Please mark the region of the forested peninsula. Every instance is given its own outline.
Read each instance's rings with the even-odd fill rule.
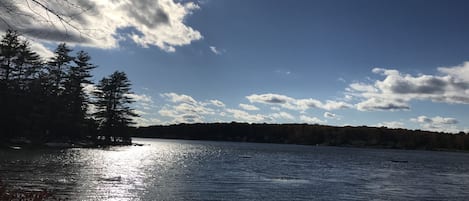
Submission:
[[[129,133],[133,117],[137,116],[130,107],[132,103],[130,81],[125,73],[117,71],[103,78],[97,84],[93,83],[91,72],[96,66],[91,62],[91,58],[86,51],[74,51],[64,43],[58,45],[51,58],[43,58],[31,49],[30,43],[22,38],[17,32],[9,30],[1,37],[0,48],[0,146],[18,148],[29,146],[80,147],[89,147],[131,144]]]
[[[348,126],[342,127],[322,125],[296,124],[254,124],[233,122],[231,123],[202,123],[192,124],[162,125],[145,127],[141,127],[134,130],[133,136],[138,137],[175,139],[205,140],[247,142],[274,143],[308,145],[343,146],[406,149],[437,150],[460,150],[469,151],[469,134],[462,132],[456,134],[418,130],[398,129],[394,129],[383,127],[374,127],[360,126],[356,127]]]

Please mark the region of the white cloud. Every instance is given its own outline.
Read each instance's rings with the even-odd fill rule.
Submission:
[[[274,105],[291,110],[304,111],[311,108],[318,108],[326,110],[333,110],[350,108],[353,106],[345,102],[327,100],[325,104],[318,100],[309,98],[310,99],[298,99],[292,98],[284,95],[268,93],[266,94],[253,94],[246,97],[251,103],[258,103]]]
[[[54,52],[47,48],[42,44],[33,40],[29,40],[30,46],[32,51],[36,52],[39,55],[44,59],[48,59],[54,56]]]
[[[210,102],[213,106],[214,105],[218,107],[222,107],[221,108],[225,107],[225,105],[222,101],[216,100],[210,100]]]
[[[172,119],[169,123],[195,123],[204,122],[209,115],[216,115],[217,113],[215,109],[208,107],[212,105],[212,106],[224,108],[224,103],[218,100],[211,100],[207,102],[199,101],[188,95],[183,94],[171,93],[165,93],[160,95],[168,100],[166,101],[170,102],[158,111],[161,116]]]
[[[260,109],[259,108],[253,105],[245,104],[241,104],[243,103],[239,104],[239,107],[245,110],[251,111],[255,111]]]
[[[158,119],[153,117],[154,109],[154,103],[151,96],[150,96],[146,94],[126,94],[124,95],[128,97],[135,101],[133,104],[135,109],[134,108],[133,112],[140,116],[136,117],[131,118],[133,119],[136,124],[136,126],[147,126],[152,125],[159,124],[163,123]]]
[[[149,114],[148,113],[144,111],[140,110],[134,110],[134,113],[140,116],[145,115]]]
[[[418,123],[422,129],[434,131],[438,131],[449,132],[455,133],[460,131],[456,126],[459,122],[457,119],[448,117],[434,116],[436,117],[419,116],[419,117],[410,119],[411,122]]]
[[[211,51],[213,53],[217,55],[221,55],[223,52],[220,50],[216,48],[218,47],[213,46],[209,46],[209,48]]]
[[[410,119],[413,122],[421,123],[436,124],[456,124],[459,122],[454,118],[445,117],[437,116],[432,118],[425,116],[418,116],[420,117]]]
[[[274,94],[268,93],[270,94],[263,94],[257,95],[259,94],[253,94],[249,96],[245,97],[252,103],[256,103],[273,104],[286,104],[290,102],[294,102],[295,101],[294,99],[284,95]]]
[[[387,99],[379,97],[372,97],[362,102],[361,102],[356,105],[357,109],[361,111],[382,110],[396,111],[397,110],[408,110],[411,108],[410,107],[405,101],[397,99],[395,100],[391,99]]]
[[[324,112],[323,116],[326,118],[331,119],[340,119],[340,116],[336,114],[329,112]]]
[[[469,61],[468,63],[467,61],[462,64],[458,66],[450,67],[441,67],[437,70],[453,77],[458,81],[460,82],[469,83]]]
[[[152,125],[163,124],[163,123],[160,119],[156,118],[148,118],[138,117],[134,117],[133,120],[136,124],[137,127],[151,126]]]
[[[227,109],[226,111],[232,115],[236,120],[239,120],[244,122],[253,123],[257,123],[262,122],[268,120],[264,115],[258,114],[250,114],[247,112],[242,110],[232,109]]]
[[[174,103],[181,103],[196,104],[197,102],[195,99],[190,96],[182,94],[170,93],[164,93],[160,95],[163,97],[168,98],[169,98],[170,101]]]
[[[413,100],[425,100],[455,104],[469,104],[469,63],[467,62],[459,66],[451,67],[441,67],[437,69],[442,75],[427,75],[421,74],[416,76],[408,74],[404,74],[396,70],[379,68],[375,68],[371,71],[384,76],[384,80],[376,80],[373,84],[353,83],[346,89],[349,93],[348,95],[354,96],[362,99],[362,101],[356,105],[358,110],[406,110],[410,109],[409,102]]]
[[[143,94],[126,94],[124,95],[132,99],[137,102],[142,103],[153,103],[152,99],[149,95]]]
[[[158,112],[161,116],[171,118],[171,120],[169,123],[175,124],[180,123],[198,123],[203,122],[204,118],[204,114],[206,110],[206,108],[187,105],[186,103],[182,103],[182,105],[170,106],[166,106],[159,110]],[[204,111],[203,113],[199,113],[198,111]]]
[[[326,122],[324,121],[323,121],[316,117],[310,117],[305,115],[301,115],[300,118],[300,119],[303,123],[316,124],[321,124]]]
[[[274,113],[270,115],[272,118],[276,119],[280,119],[295,120],[295,117],[292,115],[286,112],[277,112],[279,113]]]
[[[0,30],[4,30],[9,27],[18,30],[27,36],[41,41],[58,42],[64,42],[105,49],[118,47],[119,41],[127,38],[143,47],[156,46],[167,52],[174,52],[176,47],[187,45],[194,41],[202,39],[200,32],[186,25],[184,19],[195,10],[199,9],[198,5],[192,2],[184,3],[172,0],[142,0],[138,1],[116,0],[77,0],[65,1],[53,0],[49,1],[43,0],[36,1],[46,6],[51,10],[62,15],[63,20],[50,13],[38,4],[31,1],[23,1],[7,0],[1,4],[12,6],[0,6],[0,17],[8,20],[8,27],[4,22],[0,22]],[[118,30],[130,29],[129,33],[123,33]],[[12,13],[7,11],[12,8]]]
[[[292,99],[292,101],[282,105],[282,107],[289,109],[294,110],[304,111],[310,108],[321,108],[322,106],[322,105],[321,101],[313,99],[309,98],[311,99]]]
[[[325,104],[320,105],[320,108],[322,108],[326,110],[333,110],[344,109],[350,108],[354,107],[350,104],[345,102],[337,101],[332,101],[328,100]]]
[[[367,92],[377,92],[378,90],[373,86],[368,84],[360,83],[353,83],[348,86],[351,87],[346,89],[350,91]]]

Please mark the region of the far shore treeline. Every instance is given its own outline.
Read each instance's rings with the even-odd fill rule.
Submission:
[[[101,79],[97,84],[93,85],[91,72],[96,66],[91,63],[91,58],[85,51],[78,51],[73,54],[73,50],[63,43],[58,45],[52,58],[43,59],[31,49],[29,42],[23,39],[17,32],[9,30],[1,37],[0,46],[0,145],[21,144],[41,145],[48,144],[82,146],[95,146],[119,144],[130,144],[129,127],[132,123],[131,117],[136,116],[128,105],[133,102],[130,96],[130,82],[124,72],[117,71],[110,75]]]
[[[373,127],[361,126],[355,127],[349,126],[341,127],[321,125],[297,124],[252,124],[231,122],[233,123],[207,123],[166,125],[143,127],[138,128],[134,131],[133,136],[138,137],[178,139],[205,140],[270,143],[279,143],[309,145],[344,146],[407,149],[438,150],[462,150],[469,151],[469,134],[462,132],[455,134],[417,130],[399,129],[394,129],[383,127]]]

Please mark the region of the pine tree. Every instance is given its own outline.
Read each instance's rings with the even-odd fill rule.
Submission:
[[[35,114],[34,108],[36,108],[38,103],[36,97],[34,97],[31,89],[33,80],[37,78],[38,74],[42,67],[42,62],[40,57],[36,52],[32,51],[28,41],[22,41],[20,45],[17,49],[17,55],[12,69],[11,78],[12,88],[13,92],[10,97],[14,100],[11,107],[14,108],[16,133],[24,136],[33,134],[37,134],[32,129],[35,119],[31,117]]]
[[[19,37],[18,33],[14,31],[8,30],[0,42],[0,111],[0,125],[1,129],[0,133],[0,138],[5,137],[7,138],[13,135],[16,127],[15,124],[16,113],[13,108],[15,107],[15,93],[13,90],[12,73],[15,65],[15,61],[18,57],[18,49],[21,43]]]
[[[15,59],[14,64],[15,64],[12,70],[12,79],[14,80],[14,84],[21,90],[25,91],[29,90],[28,87],[31,83],[32,80],[37,79],[39,74],[42,70],[43,65],[41,57],[35,52],[31,50],[30,45],[28,41],[22,41],[18,48],[17,55],[17,59]]]
[[[128,129],[131,124],[133,125],[132,118],[137,116],[129,106],[129,104],[135,102],[129,97],[131,84],[124,72],[116,71],[108,77],[103,78],[97,85],[98,90],[94,93],[97,100],[95,104],[97,109],[95,116],[99,123],[99,127],[104,139],[109,142],[117,142],[130,143],[130,138],[128,135]]]
[[[47,105],[48,103],[48,113],[47,115],[49,124],[46,133],[49,134],[48,138],[61,140],[69,139],[71,136],[69,125],[70,121],[69,115],[67,111],[68,100],[66,98],[66,90],[67,72],[69,72],[74,58],[69,54],[73,51],[64,43],[60,43],[56,49],[53,57],[49,61],[47,65],[47,72],[48,77],[46,85],[48,96]]]
[[[60,96],[64,89],[64,84],[66,76],[66,72],[68,72],[71,66],[71,62],[75,59],[69,54],[73,51],[64,43],[60,43],[62,44],[59,44],[54,53],[55,53],[54,57],[52,57],[48,63],[48,70],[51,77],[50,78],[52,82],[52,91],[54,95]]]
[[[21,44],[20,38],[18,33],[14,31],[8,30],[0,42],[0,84],[2,89],[9,88],[11,84],[10,81],[12,77],[12,73],[16,60],[19,56],[19,48]]]
[[[87,115],[88,105],[90,102],[88,95],[84,92],[84,85],[93,83],[90,79],[92,76],[90,72],[93,69],[97,67],[90,63],[91,57],[87,53],[83,51],[79,51],[76,56],[74,60],[75,65],[70,67],[65,84],[64,96],[66,107],[66,112],[68,115],[68,122],[71,137],[75,138],[80,137],[84,134],[83,132],[85,127]]]
[[[1,127],[5,129],[2,133],[12,136],[24,133],[26,129],[30,127],[31,119],[28,117],[33,103],[31,103],[32,98],[30,93],[29,86],[36,75],[42,66],[41,58],[36,53],[32,51],[29,42],[21,39],[20,35],[16,32],[8,30],[1,40],[0,45],[0,108],[2,112],[0,115]]]

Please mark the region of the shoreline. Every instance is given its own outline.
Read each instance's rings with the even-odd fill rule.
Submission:
[[[469,153],[469,150],[451,149],[432,149],[418,148],[412,149],[408,148],[404,148],[385,146],[372,146],[340,145],[336,145],[318,144],[314,145],[310,144],[285,143],[265,142],[242,141],[224,140],[217,140],[199,139],[195,139],[173,138],[151,137],[149,137],[133,136],[132,138],[154,139],[171,140],[179,140],[196,141],[219,142],[245,143],[257,143],[261,144],[284,145],[295,145],[311,147],[332,147],[347,148],[370,149],[398,150],[407,151],[407,150],[412,151],[427,151],[442,152],[465,153]],[[140,145],[131,145],[134,146],[143,146],[143,144],[138,144]]]
[[[74,141],[70,140],[64,141],[42,142],[38,143],[39,142],[33,142],[27,139],[20,140],[11,140],[7,142],[0,143],[0,149],[9,149],[13,150],[30,149],[39,149],[43,148],[54,149],[59,149],[82,148],[103,148],[115,146],[141,146],[137,143],[127,142],[109,142],[97,140],[94,141],[90,140],[80,140]]]

